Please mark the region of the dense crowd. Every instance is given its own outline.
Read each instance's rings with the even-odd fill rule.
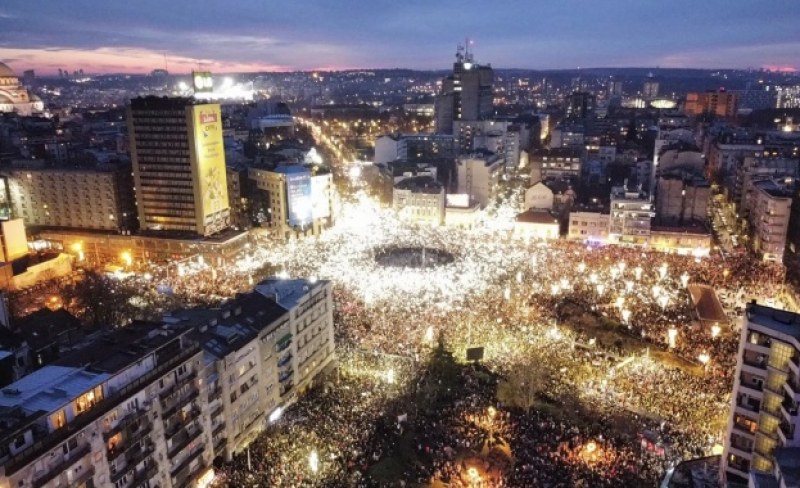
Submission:
[[[236,486],[375,486],[374,467],[396,457],[395,449],[400,440],[411,436],[414,454],[404,461],[395,478],[409,485],[444,482],[452,486],[651,486],[669,466],[682,459],[709,454],[722,441],[738,341],[734,320],[713,324],[698,320],[687,284],[703,283],[743,301],[779,296],[782,280],[780,269],[753,262],[747,255],[696,257],[666,254],[619,247],[594,247],[563,241],[540,243],[515,239],[507,229],[483,225],[473,230],[434,228],[398,222],[394,215],[363,198],[348,203],[337,225],[320,237],[281,243],[266,240],[256,244],[227,273],[215,273],[200,262],[172,271],[151,270],[150,285],[177,293],[224,297],[250,288],[265,267],[287,276],[317,277],[334,281],[336,341],[342,351],[342,382],[303,399],[262,437],[231,463],[221,467],[220,483]],[[483,372],[469,366],[460,371],[458,396],[435,411],[417,409],[400,401],[426,377],[422,366],[439,336],[461,362],[468,347],[484,346]],[[540,383],[534,408],[521,408],[513,398],[498,399],[496,383],[484,380],[495,374],[501,383],[521,376]],[[426,258],[403,254],[401,263],[386,263],[385,249],[437,249],[455,257],[425,266],[403,266]],[[312,448],[320,459],[317,473],[308,468]],[[653,449],[642,448],[643,433],[654,433]],[[397,373],[397,383],[385,380],[387,361]],[[592,405],[591,421],[577,412],[581,405]],[[620,414],[627,418],[624,429],[613,420]],[[560,415],[537,407],[554,404]]]

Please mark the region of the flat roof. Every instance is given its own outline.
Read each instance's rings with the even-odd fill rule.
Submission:
[[[269,298],[274,298],[277,303],[289,311],[294,308],[302,297],[327,283],[327,281],[314,281],[303,279],[291,279],[269,278],[256,285],[255,291]]]
[[[779,333],[793,337],[800,342],[800,314],[770,307],[756,303],[747,303],[747,318],[749,322],[771,329]]]
[[[47,412],[52,412],[83,393],[90,390],[106,381],[111,375],[107,373],[92,373],[80,367],[50,365],[39,369],[2,389],[0,396],[0,407],[19,407],[28,414],[40,411]]]

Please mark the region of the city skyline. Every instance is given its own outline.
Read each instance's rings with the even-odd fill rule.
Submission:
[[[515,1],[498,8],[475,1],[397,4],[353,2],[330,4],[317,1],[279,6],[250,1],[237,2],[235,10],[218,5],[197,5],[181,0],[166,5],[153,1],[122,4],[83,0],[66,4],[44,0],[35,12],[26,2],[11,0],[0,8],[0,27],[6,34],[0,41],[0,59],[19,71],[32,68],[43,74],[55,74],[59,68],[97,73],[146,73],[166,65],[170,72],[185,73],[200,65],[215,72],[239,72],[400,68],[423,69],[446,69],[458,43],[469,36],[478,62],[490,62],[497,68],[564,69],[599,67],[640,67],[798,70],[796,55],[800,43],[793,34],[800,12],[791,0],[774,2],[768,10],[755,3],[739,4],[717,1],[694,3],[683,0],[666,4],[611,2],[600,4],[584,0],[538,5]]]

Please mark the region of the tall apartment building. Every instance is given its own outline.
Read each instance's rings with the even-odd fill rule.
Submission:
[[[800,315],[753,303],[748,304],[742,325],[733,393],[731,399],[731,414],[728,423],[721,466],[721,474],[727,481],[750,482],[750,486],[761,473],[772,472],[775,467],[775,456],[781,448],[800,447],[798,436],[798,402],[800,398]]]
[[[500,180],[504,170],[503,159],[494,154],[487,151],[474,153],[470,155],[459,157],[457,161],[457,193],[467,194],[483,208],[498,195]]]
[[[710,115],[722,118],[735,118],[738,110],[738,94],[719,90],[720,91],[696,92],[688,93],[685,104],[684,110],[687,114],[696,116],[701,115]]]
[[[651,224],[651,220],[654,215],[652,202],[642,191],[634,191],[621,187],[614,187],[611,194],[609,221],[609,241],[613,243],[624,244],[645,245],[649,242]]]
[[[36,371],[5,388],[0,398],[4,421],[0,435],[0,482],[3,486],[72,487],[113,486],[117,487],[148,486],[185,486],[202,475],[212,461],[211,445],[197,423],[203,405],[197,401],[200,386],[196,375],[202,363],[202,350],[182,331],[136,324],[99,337],[97,341],[52,364]]]
[[[579,178],[582,170],[582,151],[576,148],[562,147],[550,149],[542,149],[531,152],[529,156],[529,165],[531,169],[531,182],[543,181],[549,179],[558,179]]]
[[[161,323],[138,323],[97,336],[65,357],[7,386],[0,394],[0,486],[36,488],[113,486],[117,488],[205,486],[213,475],[212,462],[238,453],[322,374],[335,364],[331,284],[324,281],[292,280],[268,280],[257,285],[255,290],[212,309],[178,311],[164,317]]]
[[[293,236],[318,235],[335,221],[336,194],[332,180],[332,175],[327,168],[294,164],[293,165],[263,166],[249,166],[248,177],[258,190],[266,192],[269,227],[277,238],[286,238]]]
[[[464,49],[459,47],[453,67],[453,72],[442,80],[441,89],[435,100],[435,116],[436,132],[448,134],[453,133],[453,122],[460,120],[478,120],[490,117],[493,110],[493,89],[494,73],[491,66],[476,64],[468,47]]]
[[[764,180],[754,183],[754,201],[749,215],[752,232],[751,244],[754,251],[765,261],[773,261],[782,263],[786,245],[792,202],[792,190],[774,180]]]
[[[230,215],[227,191],[222,119],[219,105],[199,103],[189,98],[149,97],[133,99],[128,109],[128,125],[140,228],[149,231],[168,231],[205,236],[217,233],[228,227]]]
[[[81,169],[58,167],[49,167],[39,164],[18,164],[2,173],[2,181],[6,185],[0,192],[9,200],[7,204],[15,217],[23,219],[27,226],[35,226],[114,231],[132,231],[138,228],[130,165],[120,164],[102,164],[93,168]]]

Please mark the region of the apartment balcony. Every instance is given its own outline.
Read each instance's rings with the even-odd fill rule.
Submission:
[[[290,370],[282,372],[279,375],[279,382],[283,383],[284,382],[288,380],[293,376],[294,372],[293,370]]]
[[[745,389],[745,392],[749,394],[749,396],[754,396],[758,398],[762,397],[763,386],[763,382],[755,383],[749,381],[742,376],[740,376],[739,381],[739,388]]]
[[[225,423],[226,422],[222,421],[216,425],[212,427],[212,436],[213,436],[221,432],[225,427]]]
[[[69,458],[58,463],[57,465],[47,468],[47,472],[41,477],[34,480],[33,485],[34,488],[39,488],[44,486],[51,481],[55,479],[68,469],[69,469],[85,456],[91,452],[91,447],[88,443],[83,445],[75,451],[71,451]]]
[[[185,486],[188,479],[193,475],[205,468],[205,463],[201,460],[194,468],[190,467],[192,462],[201,457],[204,450],[202,445],[200,445],[175,469],[171,471],[171,479],[174,486]]]
[[[168,409],[162,402],[162,407],[166,408],[163,412],[162,417],[164,421],[168,420],[184,406],[189,403],[197,399],[199,395],[199,391],[196,389],[191,389],[173,400],[174,403]]]
[[[125,430],[128,432],[132,433],[137,431],[140,424],[144,423],[148,424],[147,426],[149,429],[149,423],[146,410],[140,408],[129,413],[125,416],[117,421],[117,423],[108,430],[102,433],[104,440],[107,441],[116,434]]]
[[[173,397],[179,394],[182,387],[193,381],[197,377],[196,373],[194,371],[179,379],[170,387],[166,389],[158,395],[163,403],[167,402]]]
[[[280,392],[280,396],[282,397],[289,393],[293,388],[293,386],[294,386],[292,381],[289,381],[281,385]]]
[[[208,397],[208,401],[211,402],[217,399],[221,398],[223,390],[221,386],[217,386],[217,387],[210,391],[209,390]]]
[[[138,442],[150,434],[151,430],[151,423],[145,419],[142,419],[132,424],[126,429],[123,431],[124,439],[112,449],[108,449],[106,455],[108,460],[112,461],[131,447],[138,444]]]
[[[211,408],[210,412],[210,416],[212,419],[216,417],[221,414],[224,409],[224,403],[220,401],[220,402],[213,406]]]
[[[736,400],[736,408],[742,410],[744,414],[757,419],[758,414],[760,413],[761,402],[757,400],[750,399],[750,401]]]
[[[143,488],[147,486],[154,486],[147,483],[158,473],[158,468],[156,464],[151,464],[141,471],[136,473],[129,488]]]
[[[191,429],[185,428],[181,430],[172,437],[172,446],[168,452],[168,456],[172,458],[179,453],[188,445],[202,435],[202,428],[198,427],[194,427]]]
[[[115,483],[126,474],[129,473],[142,461],[153,454],[155,449],[153,443],[148,443],[143,448],[140,444],[134,448],[126,451],[126,465],[110,477],[112,483]]]
[[[278,364],[277,362],[278,367],[282,367],[289,363],[292,359],[292,355],[290,353],[283,356],[283,357],[279,359]]]
[[[225,447],[227,442],[227,438],[225,437],[221,437],[213,441],[213,448],[215,455],[218,455]]]
[[[199,417],[201,412],[199,408],[196,405],[194,408],[190,409],[182,419],[177,419],[168,426],[165,430],[165,437],[168,439],[174,435],[181,429],[191,424],[191,422]]]

